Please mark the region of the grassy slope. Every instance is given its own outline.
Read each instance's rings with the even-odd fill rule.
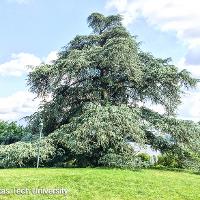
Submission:
[[[12,199],[16,200],[20,199],[27,200],[43,200],[50,199],[54,200],[58,199],[81,200],[88,200],[92,199],[97,200],[148,200],[196,200],[200,199],[200,192],[199,188],[200,184],[200,175],[191,174],[182,172],[176,172],[156,170],[145,170],[135,171],[108,169],[38,169],[40,170],[32,169],[13,169],[9,170],[0,170],[0,189],[5,188],[10,189],[14,187],[19,188],[30,188],[28,189],[37,188],[67,188],[69,192],[66,198],[62,196],[35,196],[27,195],[23,196],[15,195],[0,195],[0,200],[5,200]]]

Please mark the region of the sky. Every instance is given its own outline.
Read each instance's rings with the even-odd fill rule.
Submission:
[[[144,51],[151,52],[154,56],[164,58],[171,57],[174,63],[180,70],[185,69],[191,72],[194,77],[200,78],[200,11],[199,13],[200,3],[198,0],[108,0],[89,0],[87,1],[79,0],[0,0],[0,25],[1,29],[0,42],[0,120],[18,121],[23,117],[29,115],[37,110],[40,101],[30,92],[26,81],[29,70],[28,65],[37,66],[42,62],[49,63],[56,58],[58,52],[72,39],[78,34],[90,34],[91,30],[87,26],[87,17],[93,12],[99,12],[107,15],[120,13],[124,18],[123,23],[132,34],[137,36],[137,40],[142,42],[141,47]],[[177,111],[178,118],[200,121],[200,84],[196,89],[190,90],[182,97],[182,102]],[[162,112],[162,108],[158,106],[153,106],[156,111]]]

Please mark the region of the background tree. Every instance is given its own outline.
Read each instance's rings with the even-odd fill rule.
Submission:
[[[9,122],[11,123],[4,121],[0,121],[0,144],[4,144],[7,145],[13,143],[14,143],[21,140],[25,134],[26,132],[24,128],[16,123],[17,122]]]

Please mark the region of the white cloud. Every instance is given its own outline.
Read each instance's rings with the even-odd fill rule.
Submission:
[[[182,103],[179,107],[178,112],[178,116],[179,114],[180,118],[196,121],[200,121],[200,111],[199,107],[200,103],[200,84],[198,84],[196,89],[190,90],[191,91],[186,91],[186,93],[182,98]],[[200,65],[196,65],[188,64],[186,58],[182,57],[180,60],[176,65],[178,66],[180,70],[185,69],[189,71],[190,71],[192,76],[198,79],[200,79]]]
[[[29,115],[37,110],[40,101],[39,99],[35,99],[34,101],[35,95],[29,92],[24,91],[20,91],[15,93],[10,96],[6,97],[1,97],[0,100],[0,119],[3,120],[10,120],[8,121],[14,120],[18,120],[23,117]]]
[[[194,77],[200,79],[200,61],[199,57],[200,53],[200,14],[199,9],[200,5],[200,1],[196,0],[134,0],[108,0],[106,7],[108,9],[114,9],[124,16],[124,23],[126,26],[132,23],[139,17],[144,17],[147,22],[152,25],[157,27],[163,31],[175,31],[178,38],[182,40],[188,47],[188,52],[185,57],[182,58],[177,65],[180,69],[186,69],[191,72]],[[182,98],[182,103],[179,107],[178,116],[184,119],[191,119],[196,121],[200,121],[200,111],[199,107],[200,103],[200,85],[198,85],[197,89],[189,92]],[[162,108],[156,107],[157,111],[162,112]]]
[[[44,57],[44,62],[48,64],[52,64],[52,61],[56,60],[58,57],[58,52],[56,51],[52,51],[52,53],[51,51],[45,59]]]
[[[29,71],[31,70],[26,66],[33,65],[31,66],[36,66],[40,64],[41,62],[40,58],[39,58],[32,54],[26,53],[20,53],[18,54],[12,54],[11,59],[11,60],[2,64],[0,64],[0,75],[20,76]]]
[[[107,9],[115,8],[115,9],[124,16],[124,23],[127,25],[133,22],[138,17],[142,16],[151,24],[157,26],[164,31],[175,31],[178,37],[185,41],[188,45],[193,46],[200,45],[200,23],[199,25],[200,18],[200,14],[199,9],[200,5],[200,1],[196,0],[189,0],[191,1],[185,0],[149,0],[108,0],[106,5]]]
[[[54,61],[57,57],[57,52],[55,51],[51,51],[47,57],[42,59],[32,54],[26,53],[12,54],[11,58],[12,59],[2,64],[0,64],[0,75],[7,76],[22,76],[23,74],[27,74],[32,69],[27,66],[37,66],[44,62],[48,64],[50,64],[53,59]]]
[[[31,114],[36,111],[38,107],[41,100],[42,99],[35,99],[35,95],[33,93],[25,91],[20,91],[6,97],[0,97],[0,119],[3,120],[7,120],[11,121],[14,120],[18,120],[23,117]],[[32,65],[30,66],[37,66],[41,64],[43,62],[49,64],[51,64],[53,60],[57,59],[57,52],[55,51],[51,51],[45,58],[41,59],[33,54],[25,53],[14,54],[11,56],[11,60],[5,63],[1,64],[0,65],[0,76],[20,76],[24,74],[27,74],[31,69],[26,66]],[[50,97],[46,99],[48,101],[52,98]]]
[[[179,59],[181,60],[176,64],[177,68],[178,66],[180,70],[185,69],[189,71],[193,77],[200,79],[200,62],[199,65],[193,64],[191,64],[187,63],[187,59],[183,57],[184,58]]]
[[[182,103],[179,107],[178,112],[179,117],[183,119],[196,121],[196,122],[200,121],[200,111],[199,107],[200,103],[200,88],[199,86],[199,91],[191,91],[186,93],[182,99]]]

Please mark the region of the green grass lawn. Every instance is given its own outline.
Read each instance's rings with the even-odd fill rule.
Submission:
[[[200,175],[190,174],[192,173],[170,171],[158,170],[143,170],[135,171],[112,169],[35,169],[12,169],[8,170],[0,170],[0,190],[2,194],[5,188],[10,192],[13,188],[22,189],[26,188],[31,190],[34,188],[41,188],[48,189],[65,188],[69,191],[65,198],[63,195],[42,195],[44,196],[30,194],[22,195],[11,194],[7,195],[0,194],[0,200],[16,199],[31,200],[44,200],[48,199],[53,200],[60,199],[79,200],[91,200],[89,199],[98,200],[196,200],[200,199]]]

